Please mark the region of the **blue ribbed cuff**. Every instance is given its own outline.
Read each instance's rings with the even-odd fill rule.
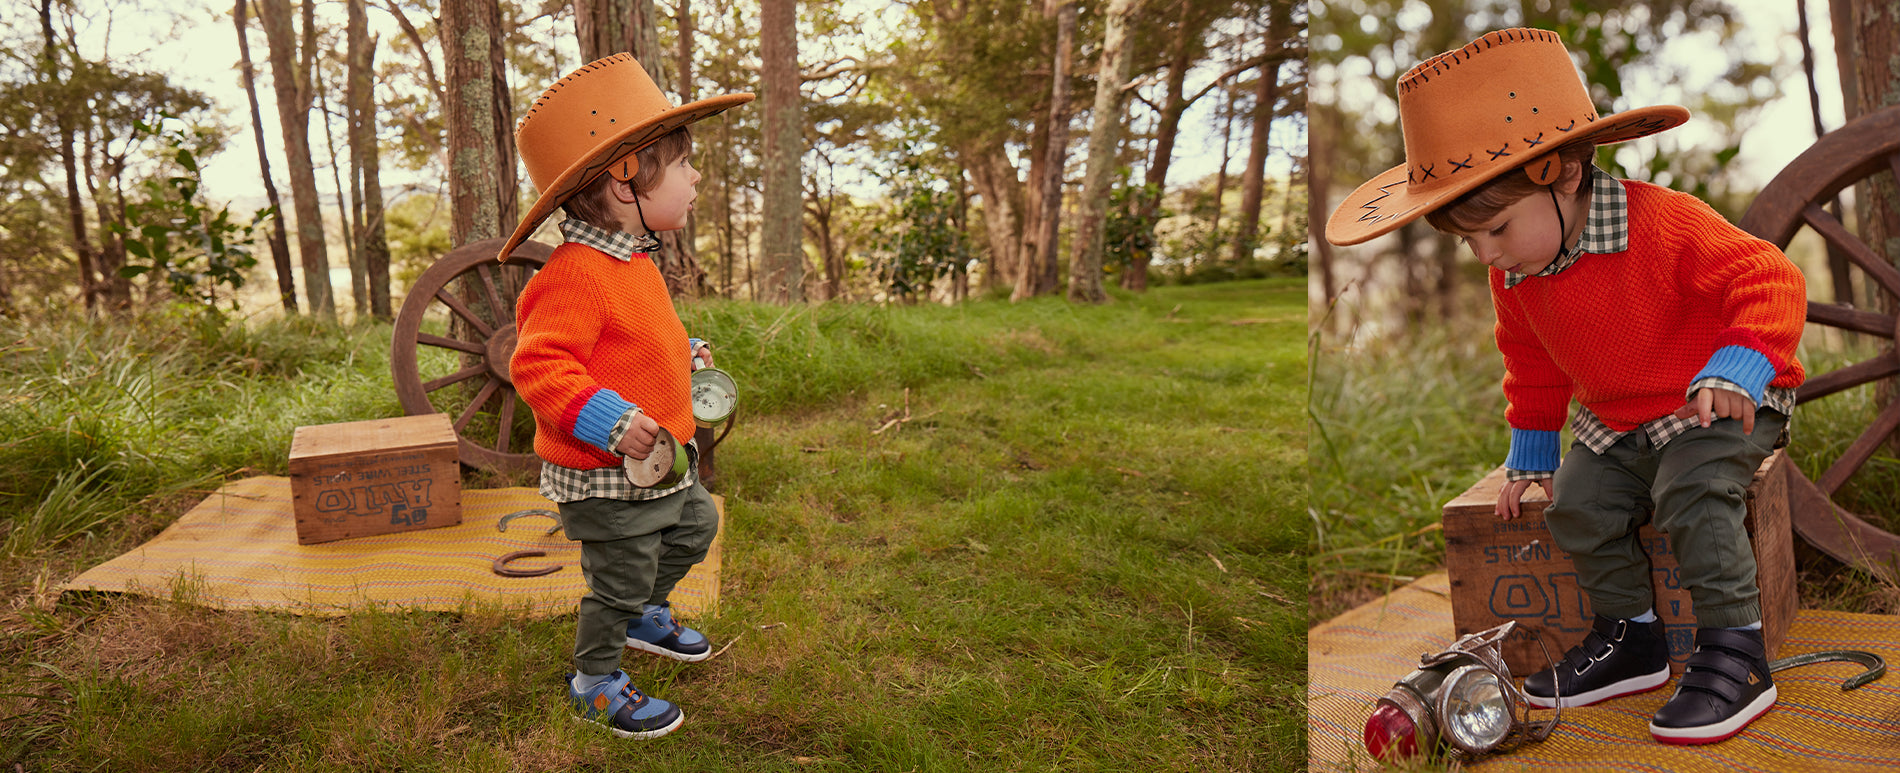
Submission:
[[[1560,458],[1559,431],[1540,431],[1511,428],[1511,447],[1504,465],[1507,469],[1523,471],[1553,471],[1557,469]]]
[[[1756,405],[1760,406],[1765,386],[1777,375],[1774,368],[1765,354],[1740,345],[1727,345],[1718,349],[1701,372],[1691,379],[1692,383],[1708,377],[1720,378],[1729,381],[1746,390]]]
[[[593,395],[583,407],[576,419],[573,431],[574,437],[598,448],[607,453],[619,453],[613,449],[613,433],[616,425],[626,413],[635,409],[634,405],[611,390],[602,389]]]

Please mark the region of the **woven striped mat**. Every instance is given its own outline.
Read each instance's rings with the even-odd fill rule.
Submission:
[[[1469,769],[1487,771],[1757,771],[1761,772],[1890,770],[1900,766],[1900,617],[1800,610],[1777,657],[1834,649],[1860,649],[1880,654],[1893,670],[1886,677],[1848,693],[1839,684],[1863,669],[1852,663],[1825,663],[1777,672],[1778,705],[1737,736],[1718,744],[1690,747],[1654,743],[1647,730],[1648,720],[1673,692],[1673,686],[1562,713],[1562,721],[1549,739],[1465,765]],[[1440,572],[1313,628],[1309,633],[1309,769],[1329,771],[1377,770],[1361,742],[1364,723],[1378,698],[1415,667],[1421,654],[1441,651],[1454,640],[1448,578]]]
[[[61,586],[59,590],[120,592],[174,599],[217,609],[282,611],[330,617],[374,606],[393,609],[453,611],[476,607],[517,611],[534,616],[572,614],[586,589],[579,567],[579,543],[545,533],[554,523],[546,517],[524,517],[511,521],[505,533],[496,528],[502,516],[528,509],[555,509],[555,505],[528,487],[462,491],[463,516],[460,525],[306,545],[297,544],[288,477],[255,477],[226,484],[146,544],[87,571]],[[671,601],[681,617],[716,613],[723,531],[706,558],[676,588]],[[560,571],[538,577],[506,578],[492,573],[492,559],[518,550],[545,550],[546,556],[516,560],[511,566],[529,569],[558,564]],[[724,499],[714,497],[723,521]]]

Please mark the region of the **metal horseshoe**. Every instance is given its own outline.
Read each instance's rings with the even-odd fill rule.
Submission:
[[[505,532],[510,522],[520,517],[529,516],[542,516],[549,517],[554,521],[554,525],[548,528],[544,535],[552,535],[560,531],[563,527],[563,523],[558,512],[545,509],[528,509],[518,511],[502,516],[496,524],[498,532]]]
[[[546,555],[545,551],[535,550],[521,550],[508,553],[494,559],[492,563],[492,570],[494,574],[505,577],[533,577],[545,575],[560,571],[563,567],[559,565],[553,565],[530,569],[515,569],[506,565],[513,560],[524,558],[541,557]]]

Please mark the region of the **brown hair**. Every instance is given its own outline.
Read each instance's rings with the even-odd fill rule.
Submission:
[[[1434,228],[1442,232],[1474,230],[1494,217],[1504,209],[1531,194],[1544,190],[1546,186],[1535,183],[1522,169],[1507,172],[1460,196],[1444,206],[1426,214],[1427,221]],[[1597,146],[1589,141],[1562,146],[1554,151],[1565,166],[1575,161],[1587,170]]]
[[[639,193],[646,192],[657,186],[670,165],[691,153],[692,143],[689,129],[683,126],[666,134],[634,153],[639,165],[632,181],[634,192]],[[571,217],[598,227],[619,230],[621,225],[612,215],[613,195],[610,190],[612,175],[603,172],[561,204],[561,208]]]

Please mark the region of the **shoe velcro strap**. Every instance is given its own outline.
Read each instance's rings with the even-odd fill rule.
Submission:
[[[1691,672],[1715,672],[1737,682],[1746,682],[1752,669],[1750,663],[1734,654],[1720,649],[1700,649],[1690,656],[1685,665],[1686,669]]]
[[[1715,694],[1732,704],[1742,697],[1741,683],[1724,674],[1712,671],[1691,671],[1684,674],[1678,686],[1683,689],[1696,689]]]
[[[600,688],[609,699],[607,706],[599,711],[610,717],[616,715],[622,706],[632,703],[637,704],[637,690],[629,689],[630,677],[623,671],[619,671]]]
[[[1764,659],[1765,655],[1765,647],[1760,638],[1738,631],[1716,628],[1706,628],[1697,632],[1695,644],[1698,650],[1714,647],[1727,650],[1754,660]]]

